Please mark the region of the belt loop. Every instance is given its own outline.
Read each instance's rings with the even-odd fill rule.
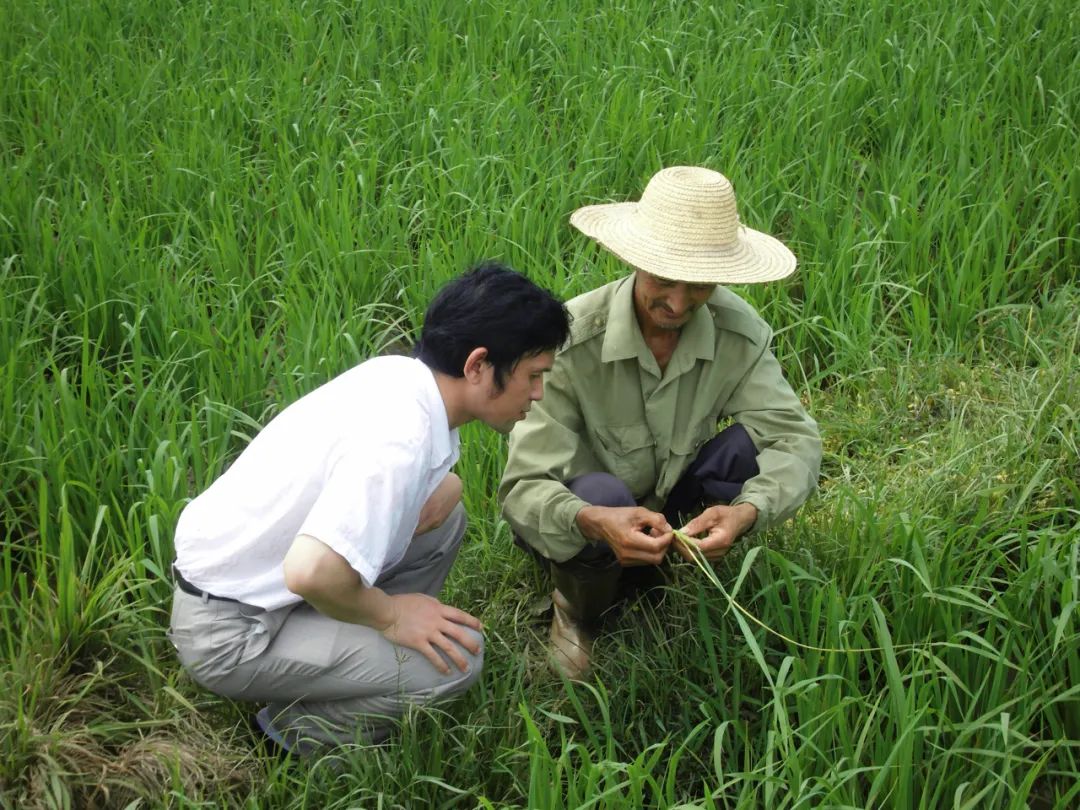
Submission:
[[[204,605],[208,603],[209,599],[209,593],[205,591],[201,591],[201,600]]]

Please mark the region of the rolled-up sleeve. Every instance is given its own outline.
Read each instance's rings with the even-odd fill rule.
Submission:
[[[557,561],[567,560],[579,552],[587,542],[576,525],[576,515],[587,503],[571,493],[564,483],[586,472],[601,469],[582,438],[583,420],[565,364],[557,360],[546,381],[544,399],[535,403],[527,418],[518,424],[511,433],[508,459],[498,493],[504,516],[515,532],[547,558]]]
[[[780,365],[765,342],[763,349],[749,368],[722,410],[723,416],[729,416],[745,427],[756,447],[759,474],[747,481],[733,504],[746,502],[755,506],[759,512],[754,531],[776,525],[793,516],[817,486],[822,454],[821,440],[816,422],[811,418],[784,377]]]

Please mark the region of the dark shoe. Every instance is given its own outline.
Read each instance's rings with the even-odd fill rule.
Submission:
[[[274,724],[270,715],[268,707],[263,707],[253,715],[251,726],[261,744],[268,754],[284,759],[290,756],[295,759],[303,759],[315,753],[316,747],[314,743],[306,740],[290,741]]]

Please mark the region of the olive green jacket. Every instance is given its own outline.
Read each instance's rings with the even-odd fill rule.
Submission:
[[[558,354],[545,383],[545,395],[510,434],[509,457],[498,492],[505,519],[523,539],[551,560],[563,561],[577,554],[587,542],[576,525],[576,513],[587,504],[569,491],[563,483],[588,472],[607,471],[625,481],[640,504],[657,511],[704,443],[718,433],[718,422],[730,417],[745,427],[758,451],[759,474],[748,481],[734,503],[749,502],[759,510],[755,531],[790,518],[816,487],[821,457],[821,444],[816,423],[808,416],[769,348],[772,331],[746,302],[720,285],[684,328],[663,376],[643,337],[633,312],[633,275],[573,298],[567,305],[573,317],[570,340]]]

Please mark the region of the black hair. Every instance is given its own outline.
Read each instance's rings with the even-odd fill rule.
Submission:
[[[521,359],[561,347],[568,339],[570,317],[564,305],[549,292],[507,266],[497,261],[484,261],[445,285],[436,295],[427,309],[420,337],[413,354],[432,369],[453,377],[463,377],[466,358],[477,347],[488,349],[488,361],[493,365],[495,386],[501,391],[507,377]]]

